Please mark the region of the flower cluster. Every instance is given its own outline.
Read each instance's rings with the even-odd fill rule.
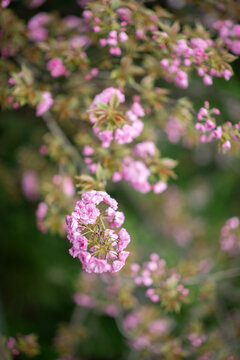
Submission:
[[[110,45],[109,52],[112,55],[120,56],[122,54],[121,49],[118,45],[118,41],[122,43],[127,41],[128,40],[128,36],[125,28],[122,28],[118,35],[117,30],[113,30],[109,33],[107,38],[102,38],[99,40],[100,46],[105,47],[103,46]]]
[[[137,100],[132,104],[131,109],[127,111],[125,115],[117,110],[119,104],[125,102],[125,97],[121,90],[110,87],[103,90],[100,94],[96,95],[89,109],[90,115],[90,122],[94,124],[94,130],[101,142],[103,147],[108,148],[113,140],[114,140],[120,144],[126,144],[131,143],[134,139],[140,135],[144,127],[143,122],[137,117],[143,117],[145,114],[143,109]]]
[[[211,40],[205,40],[201,38],[192,38],[188,40],[182,39],[177,40],[175,45],[173,48],[173,52],[170,58],[163,58],[159,63],[166,72],[165,76],[167,81],[174,81],[175,85],[182,88],[187,88],[189,84],[188,77],[188,72],[191,67],[195,67],[199,76],[203,78],[203,83],[207,86],[213,84],[212,78],[213,76],[218,77],[223,77],[228,81],[232,75],[231,71],[227,68],[222,68],[221,71],[217,71],[213,68],[211,68],[211,62],[210,60],[212,51],[215,43]],[[169,37],[165,32],[163,37]]]
[[[133,147],[132,152],[132,156],[125,157],[122,161],[121,167],[121,171],[115,172],[114,171],[112,179],[115,182],[122,180],[127,182],[136,190],[142,193],[149,193],[152,189],[154,193],[157,194],[161,193],[167,189],[167,185],[165,181],[159,179],[159,173],[160,165],[159,160],[156,156],[157,152],[154,142],[148,141],[139,143]]]
[[[64,65],[61,59],[57,58],[52,58],[54,59],[49,60],[47,64],[47,68],[50,72],[51,76],[55,78],[63,75],[67,76],[68,74],[68,73],[65,66]]]
[[[130,236],[125,228],[117,229],[121,227],[124,221],[124,213],[117,211],[118,203],[105,192],[92,190],[84,193],[80,201],[78,201],[72,214],[66,217],[67,230],[68,238],[72,246],[69,253],[74,257],[78,257],[82,264],[84,270],[90,273],[117,272],[124,266],[126,259],[129,255],[129,251],[124,251],[130,241]]]
[[[145,295],[153,302],[161,302],[161,304],[169,310],[174,310],[179,311],[181,303],[187,302],[188,289],[183,286],[180,281],[181,277],[174,269],[167,271],[166,268],[166,264],[165,260],[159,258],[158,254],[154,253],[150,255],[150,261],[143,263],[142,270],[138,264],[132,264],[131,269],[132,273],[131,274],[135,281],[136,285],[148,287],[147,288]]]
[[[219,20],[214,23],[213,26],[218,32],[218,36],[224,40],[225,45],[229,48],[231,52],[237,55],[240,55],[240,26],[239,24],[235,24],[230,20],[222,20],[224,21]]]
[[[233,217],[229,219],[228,219],[225,224],[221,230],[220,242],[222,251],[226,252],[230,255],[235,255],[239,254],[240,250],[239,226],[240,222],[238,217]]]
[[[195,125],[196,129],[202,132],[202,134],[200,138],[200,142],[210,142],[214,139],[220,140],[222,149],[229,150],[231,149],[231,140],[240,140],[239,133],[239,123],[232,126],[232,123],[228,122],[222,125],[218,126],[217,127],[216,122],[213,116],[220,114],[220,110],[216,108],[210,109],[209,102],[205,100],[204,107],[200,108],[197,117],[198,121]]]

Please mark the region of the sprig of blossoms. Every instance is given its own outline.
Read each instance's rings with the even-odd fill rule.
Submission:
[[[93,190],[84,193],[80,201],[78,201],[72,214],[66,217],[67,231],[67,235],[72,247],[69,253],[74,257],[78,257],[82,264],[84,270],[90,273],[117,272],[124,266],[126,260],[129,255],[129,251],[124,251],[130,241],[130,236],[125,228],[118,230],[122,225],[125,218],[122,212],[117,211],[118,206],[117,201],[109,196],[106,192]]]
[[[196,129],[202,132],[202,134],[200,138],[200,142],[207,143],[205,142],[210,142],[214,139],[220,140],[221,145],[222,149],[227,150],[231,150],[231,141],[234,140],[240,141],[240,136],[239,131],[240,123],[233,125],[229,122],[226,122],[225,124],[217,126],[216,121],[214,115],[220,115],[220,110],[216,108],[211,109],[208,101],[204,101],[204,107],[200,108],[197,117],[198,121],[195,125]]]
[[[188,88],[189,83],[188,74],[191,68],[195,68],[199,76],[203,78],[203,83],[207,86],[212,85],[213,82],[212,77],[224,77],[225,80],[229,80],[233,73],[226,67],[222,66],[220,71],[215,70],[212,66],[212,62],[211,60],[212,54],[215,50],[215,44],[211,39],[193,38],[188,39],[178,39],[170,51],[171,55],[162,59],[160,63],[165,72],[165,77],[168,82],[174,82],[176,86],[183,88]],[[165,44],[163,44],[163,51],[167,56],[167,51],[165,48]],[[164,33],[164,37],[168,38],[168,34]],[[169,42],[167,38],[165,42]]]
[[[172,310],[179,311],[181,304],[186,302],[189,300],[187,298],[189,291],[181,282],[181,278],[179,274],[173,269],[167,270],[165,260],[159,258],[158,254],[153,253],[150,257],[150,261],[145,262],[141,268],[138,264],[132,264],[131,268],[132,274],[131,274],[135,281],[136,285],[141,286],[147,287],[145,294],[152,302],[159,302],[168,310]]]
[[[125,101],[125,97],[121,90],[110,87],[103,90],[100,94],[96,95],[92,103],[89,108],[90,116],[89,114],[90,122],[94,124],[93,130],[98,137],[102,144],[102,146],[106,148],[110,146],[111,142],[114,140],[120,144],[126,144],[131,143],[134,139],[140,135],[144,127],[143,123],[139,118],[145,115],[144,111],[139,102],[134,102],[129,110],[124,114],[118,110],[118,106]]]

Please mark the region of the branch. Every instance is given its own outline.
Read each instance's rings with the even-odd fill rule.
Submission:
[[[184,280],[184,284],[187,285],[193,285],[198,284],[205,280],[208,276],[208,280],[212,280],[217,281],[230,278],[236,277],[240,276],[240,267],[236,268],[234,268],[217,272],[216,272],[212,274],[202,274],[191,278],[187,278]]]

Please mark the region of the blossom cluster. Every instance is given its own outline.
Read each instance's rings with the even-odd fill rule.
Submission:
[[[223,40],[225,44],[230,50],[230,51],[236,55],[240,55],[240,26],[239,24],[235,24],[230,20],[218,20],[213,24],[214,30],[215,28],[218,32],[218,36]]]
[[[239,218],[235,216],[236,217],[229,218],[224,225],[221,230],[220,241],[222,251],[226,252],[227,253],[232,256],[239,254],[240,250],[239,226],[240,222],[239,223]]]
[[[137,264],[132,264],[131,269],[132,272],[131,275],[134,279],[136,285],[141,286],[147,287],[145,294],[152,302],[161,302],[161,304],[167,308],[172,309],[178,310],[182,302],[186,302],[189,291],[180,281],[181,277],[175,270],[169,271],[166,270],[166,264],[165,260],[159,258],[158,254],[154,253],[150,255],[150,260],[143,264],[142,268]]]
[[[188,72],[191,67],[195,67],[199,76],[203,78],[203,83],[207,86],[212,85],[213,82],[212,77],[224,77],[225,80],[229,80],[232,75],[231,71],[227,68],[223,68],[219,71],[218,71],[211,67],[211,54],[214,46],[214,42],[209,39],[205,40],[201,38],[192,38],[188,40],[182,39],[177,40],[172,53],[170,57],[163,58],[160,63],[165,72],[165,77],[167,81],[174,81],[175,85],[182,88],[187,88],[189,84]],[[168,37],[167,33],[163,33],[164,37]]]
[[[205,142],[210,142],[214,139],[220,140],[222,149],[229,150],[231,149],[231,140],[235,140],[240,141],[239,133],[239,129],[240,125],[239,123],[232,125],[232,123],[228,122],[222,125],[217,126],[216,122],[213,116],[220,114],[220,110],[216,108],[210,109],[209,102],[205,100],[204,107],[201,107],[198,113],[197,117],[198,121],[195,125],[195,128],[203,134],[200,137],[200,142],[207,143]]]
[[[105,47],[103,46],[110,45],[109,52],[112,55],[120,56],[122,53],[121,49],[118,45],[118,42],[122,43],[127,41],[128,40],[128,36],[126,32],[126,28],[122,28],[120,32],[119,33],[115,30],[110,31],[107,38],[101,38],[99,41],[100,46]]]
[[[136,190],[142,193],[149,193],[152,189],[154,193],[157,194],[161,193],[167,189],[167,185],[165,181],[159,180],[158,167],[160,165],[156,157],[157,151],[154,143],[150,141],[144,141],[134,146],[132,150],[132,156],[128,156],[122,159],[121,170],[113,173],[112,180],[115,182],[122,180],[127,182]]]
[[[80,201],[78,201],[72,214],[66,217],[67,230],[68,238],[72,246],[69,253],[74,257],[78,257],[82,264],[84,270],[90,273],[117,272],[124,266],[126,260],[129,255],[129,251],[124,251],[130,241],[130,236],[125,228],[117,229],[121,227],[125,218],[122,212],[116,211],[118,206],[116,200],[110,197],[106,192],[93,190],[84,193]]]
[[[135,101],[125,115],[124,115],[117,110],[118,105],[125,102],[125,96],[120,90],[112,87],[104,89],[101,93],[96,95],[89,109],[90,115],[89,114],[90,122],[94,124],[93,130],[101,142],[103,147],[105,148],[109,147],[112,141],[114,140],[120,144],[126,144],[131,143],[134,139],[140,135],[144,127],[143,123],[139,118],[145,115],[144,111],[139,102]]]

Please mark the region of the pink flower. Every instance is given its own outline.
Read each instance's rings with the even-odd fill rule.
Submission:
[[[174,144],[179,142],[179,141],[184,134],[185,132],[185,128],[179,121],[175,116],[170,116],[168,121],[165,125],[164,127],[164,131],[166,132],[169,141]]]
[[[152,157],[154,156],[156,151],[155,144],[151,141],[147,141],[137,144],[133,149],[133,153],[138,156],[142,158]]]
[[[188,74],[185,72],[181,70],[179,70],[176,75],[175,80],[176,85],[179,87],[183,88],[187,88],[188,86]]]
[[[145,114],[144,110],[141,105],[137,102],[134,102],[131,108],[131,111],[137,116],[143,117]]]
[[[47,65],[47,68],[50,72],[52,77],[58,77],[64,75],[66,73],[66,69],[64,65],[63,64],[62,60],[58,58],[54,58],[50,60]]]
[[[230,150],[231,148],[231,144],[229,140],[225,141],[222,145],[222,148],[226,150]]]
[[[90,156],[94,154],[94,150],[91,146],[85,145],[83,149],[83,155],[86,156]]]
[[[124,223],[125,217],[123,213],[123,212],[116,211],[109,207],[106,211],[107,217],[108,218],[106,218],[109,223],[111,228],[123,226],[121,225]]]
[[[48,14],[43,12],[41,13],[39,13],[30,19],[28,23],[28,28],[30,31],[41,28],[46,25],[50,22],[50,18]]]
[[[122,174],[119,172],[114,172],[112,176],[112,180],[113,182],[117,182],[121,180],[122,180]]]
[[[221,139],[222,135],[222,128],[223,127],[219,126],[215,129],[217,130],[214,130],[213,134],[216,139]]]
[[[11,1],[12,0],[2,0],[1,4],[2,8],[5,8],[9,6]]]
[[[81,293],[76,293],[73,298],[75,302],[78,306],[80,306],[88,308],[94,308],[96,305],[96,300],[92,297],[88,295]]]
[[[119,35],[119,41],[122,42],[126,42],[128,39],[128,35],[124,32],[120,32]]]
[[[111,130],[105,130],[101,132],[98,135],[98,136],[102,143],[102,147],[107,148],[109,147],[113,139],[113,131]]]
[[[36,212],[37,224],[38,229],[42,232],[45,233],[47,232],[47,228],[46,227],[43,223],[43,220],[47,214],[48,210],[48,205],[46,203],[42,202],[38,205]]]
[[[224,70],[223,70],[222,74],[224,78],[224,79],[228,81],[232,76],[232,72],[230,70],[226,69]]]
[[[167,188],[167,184],[165,182],[161,181],[157,182],[157,183],[153,185],[153,191],[156,195],[157,194],[164,192]]]
[[[240,37],[240,25],[234,25],[233,29],[233,33],[235,36]]]
[[[49,110],[52,105],[53,105],[54,101],[51,96],[51,93],[49,92],[43,92],[42,95],[42,101],[39,102],[36,109],[36,114],[37,116],[41,116],[44,113]]]
[[[240,40],[234,40],[231,45],[231,50],[234,54],[239,55],[240,55]]]
[[[206,75],[203,77],[203,81],[204,85],[208,86],[213,84],[212,77],[208,75]]]
[[[200,38],[192,38],[190,41],[191,46],[194,48],[200,48],[204,50],[208,47],[208,43],[204,40]]]
[[[86,225],[91,224],[95,224],[97,219],[100,214],[100,213],[99,209],[94,205],[96,204],[86,204],[81,201],[80,201],[77,203],[78,207],[77,213],[78,212],[79,219],[82,223]]]
[[[130,241],[130,236],[126,230],[127,229],[123,228],[119,231],[118,236],[119,237],[118,250],[120,251],[124,250],[128,245]]]
[[[64,177],[62,186],[64,194],[67,196],[71,197],[74,196],[75,192],[75,189],[73,183],[72,178],[68,176]]]
[[[30,31],[29,36],[30,39],[35,42],[39,42],[43,41],[47,38],[48,34],[48,30],[44,28],[36,28],[38,29],[34,29]]]
[[[22,179],[22,190],[26,198],[31,201],[35,201],[38,199],[39,195],[39,179],[36,172],[34,171],[29,170],[25,172],[24,173]]]

